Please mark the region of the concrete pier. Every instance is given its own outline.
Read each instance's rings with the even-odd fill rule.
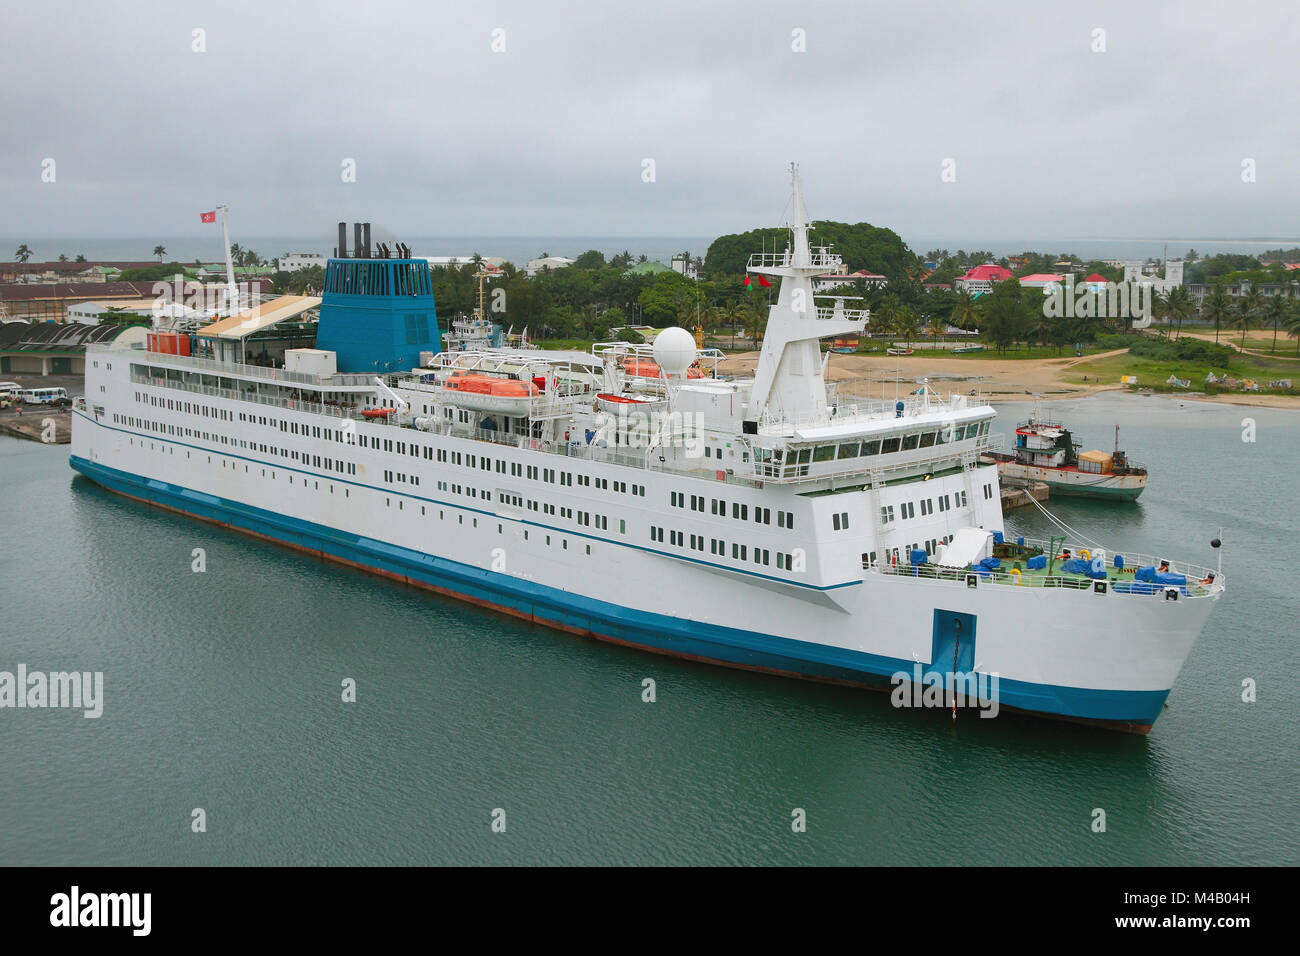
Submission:
[[[1045,482],[1032,481],[1028,482],[1003,479],[1001,483],[1001,499],[1002,509],[1004,513],[1008,510],[1030,505],[1032,501],[1044,502],[1048,500],[1049,494],[1049,487]]]
[[[70,444],[70,428],[71,414],[67,411],[41,410],[38,406],[25,406],[23,415],[19,416],[7,409],[0,417],[0,434],[39,442],[55,444]]]

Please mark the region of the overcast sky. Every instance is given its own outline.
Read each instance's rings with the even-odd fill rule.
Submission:
[[[786,164],[800,162],[811,217],[876,223],[908,235],[967,237],[1290,237],[1300,233],[1300,120],[1296,107],[1300,5],[1290,2],[1174,3],[881,3],[539,2],[135,2],[9,4],[0,41],[5,136],[0,141],[0,235],[200,235],[199,213],[225,200],[242,236],[324,234],[340,219],[363,219],[405,235],[713,235],[781,221],[787,205]],[[341,182],[342,162],[356,162],[356,183]],[[194,29],[206,30],[206,52],[192,52]],[[955,160],[956,182],[941,181],[944,159]],[[1255,183],[1241,181],[1244,159],[1255,160]],[[55,160],[55,183],[40,180],[46,158]],[[807,52],[792,51],[794,30],[805,31]],[[642,182],[644,159],[655,162],[655,182]],[[504,30],[504,53],[491,50],[497,28]],[[1092,51],[1101,28],[1106,52]]]

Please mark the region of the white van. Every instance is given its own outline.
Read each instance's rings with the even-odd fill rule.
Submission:
[[[24,388],[20,392],[22,403],[35,405],[40,404],[60,404],[69,402],[66,389],[61,387]]]

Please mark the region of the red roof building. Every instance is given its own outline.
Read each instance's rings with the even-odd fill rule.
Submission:
[[[990,291],[994,282],[1007,280],[1013,278],[1010,270],[994,264],[987,264],[972,268],[965,274],[954,281],[955,288],[977,295]]]

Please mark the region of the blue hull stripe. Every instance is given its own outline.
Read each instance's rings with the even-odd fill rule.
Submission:
[[[100,465],[71,455],[70,466],[110,490],[376,570],[406,578],[527,616],[539,621],[668,653],[803,676],[887,688],[894,673],[912,674],[915,662],[636,610],[261,509]],[[1169,691],[1123,691],[1073,688],[999,678],[999,702],[1006,707],[1064,717],[1148,727],[1157,719]]]

